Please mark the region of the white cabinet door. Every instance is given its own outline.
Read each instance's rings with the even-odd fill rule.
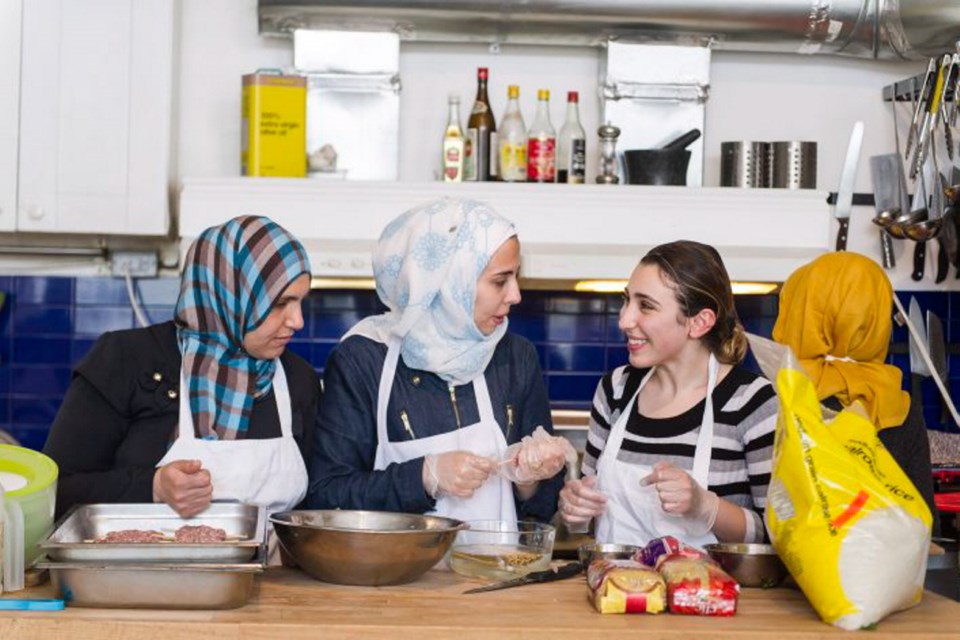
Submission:
[[[30,0],[23,3],[22,34],[18,231],[163,235],[169,228],[167,185],[170,154],[174,17],[173,0]]]
[[[20,36],[22,0],[0,0],[0,231],[13,231],[16,226],[16,215],[18,164],[19,101],[20,79]]]

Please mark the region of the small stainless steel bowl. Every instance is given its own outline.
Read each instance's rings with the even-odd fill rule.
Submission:
[[[441,560],[455,539],[458,531],[467,526],[462,521],[442,517],[403,513],[339,510],[294,510],[270,515],[282,547],[307,574],[322,581],[340,584],[374,586],[408,583],[415,580]]]
[[[578,557],[585,570],[593,562],[597,560],[616,559],[632,559],[640,547],[633,545],[611,544],[583,544],[578,547]]]
[[[760,588],[770,588],[778,586],[787,576],[787,569],[771,545],[763,544],[733,543],[707,544],[704,548],[715,561],[743,587]]]

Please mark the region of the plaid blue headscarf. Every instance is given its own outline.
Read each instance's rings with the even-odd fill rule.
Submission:
[[[247,430],[254,400],[271,390],[276,361],[252,358],[243,348],[244,335],[258,327],[269,314],[275,302],[295,279],[311,272],[307,254],[300,242],[284,229],[266,217],[242,216],[203,231],[187,252],[175,314],[178,338],[196,435],[209,439],[235,439]]]
[[[444,198],[411,209],[389,223],[381,234],[372,260],[378,295],[390,311],[360,321],[343,337],[358,334],[386,344],[393,338],[401,338],[401,354],[406,366],[434,373],[449,384],[458,385],[469,382],[481,374],[489,363],[497,344],[506,332],[508,323],[501,324],[491,335],[484,335],[477,327],[473,318],[477,282],[492,256],[505,241],[516,234],[514,225],[483,203],[467,199]]]

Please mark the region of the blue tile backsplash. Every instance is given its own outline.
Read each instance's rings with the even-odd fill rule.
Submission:
[[[123,280],[110,278],[0,277],[0,290],[7,293],[6,303],[0,310],[0,426],[29,447],[40,449],[69,383],[71,367],[85,355],[101,332],[137,326]],[[620,295],[525,291],[522,302],[511,313],[511,330],[530,339],[536,346],[554,408],[587,409],[601,373],[627,362],[627,356],[617,324]],[[313,291],[304,306],[305,327],[289,348],[310,361],[319,372],[341,334],[359,319],[382,309],[373,291]],[[151,323],[171,318],[179,286],[175,278],[138,281],[136,288],[137,299]],[[905,305],[913,294],[924,310],[929,309],[941,315],[950,345],[960,344],[960,292],[909,292],[900,296]],[[777,295],[737,297],[737,307],[747,329],[769,336],[777,311]],[[939,423],[940,400],[933,381],[924,381],[923,400],[927,425],[933,429],[958,430]],[[890,360],[908,374],[907,336],[905,328],[894,327]],[[955,398],[960,385],[960,352],[950,355],[950,386]],[[909,386],[909,375],[904,376],[904,389]]]

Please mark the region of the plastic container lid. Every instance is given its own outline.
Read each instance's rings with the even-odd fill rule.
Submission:
[[[26,485],[6,491],[6,498],[18,498],[48,488],[58,479],[58,467],[52,459],[42,453],[21,447],[10,445],[0,445],[0,481],[4,481],[5,488],[6,482],[2,474],[12,474],[26,479]]]

